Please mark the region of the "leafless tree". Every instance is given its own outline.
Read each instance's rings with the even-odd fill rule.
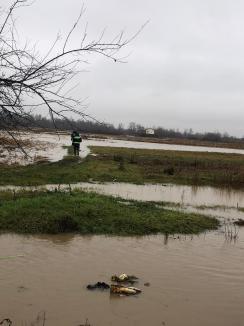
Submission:
[[[80,71],[81,66],[85,61],[85,54],[98,54],[115,61],[121,61],[118,57],[118,51],[125,46],[135,38],[141,29],[134,35],[126,40],[123,31],[110,41],[104,41],[105,36],[103,32],[95,41],[90,41],[85,27],[77,47],[70,47],[70,40],[73,33],[78,27],[84,12],[84,7],[82,7],[80,14],[70,30],[65,37],[57,36],[49,50],[43,55],[33,46],[28,43],[22,46],[18,39],[15,26],[15,18],[17,9],[21,7],[31,5],[27,0],[16,0],[7,10],[2,10],[0,18],[0,128],[8,133],[14,138],[14,134],[10,131],[18,125],[27,121],[31,120],[31,115],[42,110],[47,109],[55,127],[55,117],[59,116],[65,118],[71,113],[77,114],[85,118],[89,117],[84,112],[84,104],[82,100],[70,96],[70,92],[67,92],[71,81]]]

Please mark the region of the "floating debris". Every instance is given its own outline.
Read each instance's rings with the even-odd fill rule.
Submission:
[[[139,289],[134,287],[126,287],[122,285],[118,285],[112,284],[110,287],[110,292],[114,294],[132,295],[133,295],[143,292]]]
[[[90,290],[100,289],[101,290],[105,290],[110,288],[110,286],[104,282],[98,282],[94,284],[91,284],[87,285],[87,289]]]
[[[137,282],[138,278],[137,277],[133,275],[122,274],[118,276],[114,274],[111,278],[112,282],[117,282],[117,284],[112,284],[110,285],[104,282],[98,282],[94,284],[91,284],[87,285],[87,289],[90,290],[97,290],[95,289],[105,290],[110,289],[110,293],[112,294],[125,295],[135,295],[142,292],[140,289],[133,286],[127,286],[121,283],[128,283],[132,284],[136,282]],[[148,283],[144,283],[148,286],[151,285]]]
[[[117,275],[113,275],[111,278],[112,281],[115,282],[121,283],[123,282],[127,282],[133,284],[136,282],[137,282],[138,278],[137,277],[133,275],[122,274],[118,276]]]

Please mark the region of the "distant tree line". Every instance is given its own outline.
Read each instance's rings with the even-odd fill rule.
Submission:
[[[39,115],[33,115],[28,117],[28,120],[22,119],[17,116],[14,117],[13,127],[19,126],[19,128],[32,128],[37,127],[45,130],[53,130],[55,129],[69,131],[76,130],[82,133],[117,135],[123,135],[162,138],[168,138],[187,139],[204,141],[223,142],[244,141],[244,138],[239,138],[228,135],[228,133],[212,132],[204,132],[206,133],[195,132],[191,129],[187,129],[183,131],[179,131],[178,129],[170,129],[159,127],[154,128],[154,135],[146,135],[146,127],[131,121],[126,128],[121,122],[117,127],[110,123],[101,123],[97,121],[80,119],[76,120],[59,118],[56,118],[54,122],[50,118]],[[11,120],[7,122],[11,125]]]

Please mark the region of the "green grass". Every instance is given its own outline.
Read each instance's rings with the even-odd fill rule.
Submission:
[[[69,156],[58,162],[54,163],[42,163],[24,167],[10,166],[0,165],[0,185],[12,184],[13,185],[38,185],[54,183],[72,183],[91,180],[112,182],[110,181],[136,183],[140,184],[145,183],[170,183],[192,185],[201,185],[222,186],[236,188],[240,188],[244,186],[244,159],[243,155],[233,154],[189,152],[137,149],[102,147],[91,147],[92,152],[98,154],[98,156],[89,156],[82,162],[75,157]]]
[[[178,233],[189,234],[196,233],[217,228],[219,223],[216,219],[196,214],[189,214],[157,207],[154,203],[147,203],[132,201],[129,204],[121,199],[91,193],[79,192],[66,193],[50,192],[25,192],[19,193],[15,196],[9,192],[0,192],[0,229],[2,232],[37,233],[51,233],[74,232],[82,234],[99,234],[122,235],[142,235],[162,233],[171,234]]]
[[[98,154],[98,160],[102,161],[102,165],[109,165],[114,168],[117,161],[117,170],[113,176],[118,181],[139,182],[162,183],[167,182],[179,184],[199,185],[225,186],[239,188],[244,186],[244,159],[243,155],[233,154],[194,152],[173,151],[117,148],[96,147],[92,149]],[[123,167],[122,171],[118,171],[120,168],[121,163]],[[119,175],[123,172],[123,178]]]

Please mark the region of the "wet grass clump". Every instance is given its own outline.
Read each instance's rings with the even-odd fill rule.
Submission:
[[[198,233],[203,231],[217,228],[219,223],[216,219],[197,214],[193,214],[164,209],[163,207],[158,207],[153,203],[130,201],[130,204],[122,199],[105,196],[92,193],[80,192],[71,192],[73,193],[45,192],[28,192],[13,198],[1,194],[0,209],[0,229],[2,232],[37,233],[53,233],[76,232],[82,234],[104,234],[129,236],[134,235],[142,235],[162,233],[171,234],[179,233],[188,234]]]

